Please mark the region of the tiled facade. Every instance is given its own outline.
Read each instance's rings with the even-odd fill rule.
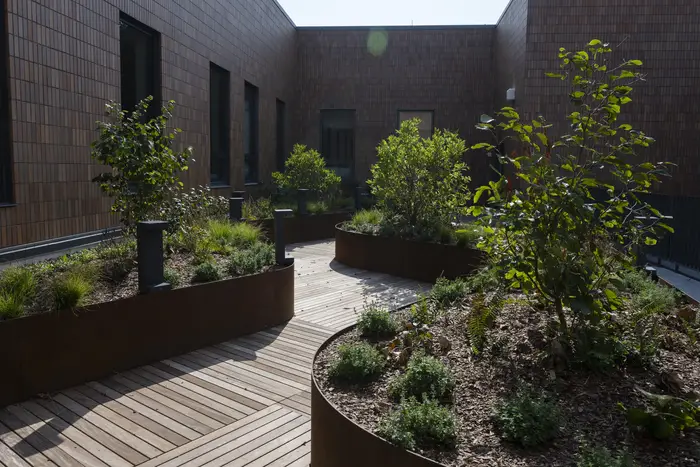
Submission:
[[[470,142],[480,137],[473,128],[480,116],[504,105],[506,88],[516,87],[516,106],[528,116],[541,112],[551,120],[562,120],[566,101],[563,89],[544,77],[544,71],[555,68],[557,47],[576,47],[595,37],[621,45],[617,58],[640,58],[649,74],[647,84],[640,86],[630,110],[635,124],[658,140],[647,156],[678,163],[674,180],[660,188],[665,192],[700,197],[700,105],[700,5],[697,0],[573,0],[565,6],[554,0],[512,0],[497,26],[468,27],[362,28],[297,28],[274,0],[5,0],[8,40],[14,206],[0,206],[0,248],[102,229],[116,224],[109,212],[110,203],[90,180],[102,169],[91,162],[89,144],[96,136],[95,121],[102,118],[105,101],[120,98],[120,62],[119,19],[121,11],[161,34],[161,98],[177,101],[173,125],[184,130],[177,141],[194,148],[196,160],[184,178],[189,186],[209,183],[209,62],[231,72],[230,176],[232,188],[243,189],[243,129],[244,81],[259,88],[259,153],[261,182],[268,182],[276,164],[276,100],[285,102],[287,116],[285,148],[298,141],[318,148],[320,144],[320,110],[355,109],[355,176],[361,181],[367,176],[377,143],[396,128],[399,110],[433,110],[435,127],[455,129]],[[484,159],[469,160],[476,183],[487,177]]]

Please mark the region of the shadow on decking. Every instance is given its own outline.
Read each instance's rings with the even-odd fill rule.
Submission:
[[[110,376],[50,395],[46,395],[0,409],[0,446],[4,441],[21,459],[49,460],[59,465],[102,465],[103,456],[93,448],[98,445],[134,465],[181,445],[289,397],[290,388],[278,389],[285,384],[261,377],[256,373],[263,372],[280,380],[309,384],[303,373],[278,362],[288,360],[301,367],[307,356],[292,352],[293,343],[278,340],[287,324],[258,333],[238,338]],[[225,363],[256,362],[245,370]],[[149,448],[145,450],[133,442],[137,437]],[[267,355],[259,360],[260,353],[264,349]]]

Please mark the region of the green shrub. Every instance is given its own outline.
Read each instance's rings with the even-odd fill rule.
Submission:
[[[437,317],[437,314],[434,309],[430,305],[428,300],[424,295],[420,295],[417,302],[409,308],[409,316],[414,327],[420,327],[424,325],[428,326],[432,325]]]
[[[382,353],[371,345],[365,342],[357,342],[359,343],[346,344],[339,346],[337,358],[331,362],[328,374],[331,379],[341,382],[358,384],[367,382],[379,376],[384,368],[386,359]]]
[[[466,174],[468,167],[462,160],[466,149],[465,143],[457,134],[448,131],[436,130],[431,138],[423,139],[419,133],[419,118],[403,122],[396,133],[380,143],[377,149],[377,163],[371,167],[372,178],[367,182],[378,203],[379,208],[387,214],[383,217],[384,230],[399,235],[430,239],[439,239],[440,226],[449,225],[457,216],[466,212],[469,196],[469,178]]]
[[[624,452],[614,455],[605,447],[591,447],[587,445],[584,445],[580,448],[576,465],[578,467],[636,467],[637,464],[634,461],[628,454]]]
[[[462,279],[449,280],[443,277],[438,278],[429,295],[429,299],[434,303],[441,307],[447,307],[464,298],[467,294],[467,283]]]
[[[262,238],[262,231],[258,226],[242,222],[232,223],[232,230],[231,228],[232,236],[230,245],[236,248],[246,248],[258,244]]]
[[[555,403],[543,396],[534,394],[531,390],[519,390],[515,395],[507,398],[497,405],[495,415],[495,422],[505,439],[519,444],[525,447],[531,447],[543,444],[556,436],[560,426],[560,412]]]
[[[213,195],[210,188],[206,186],[201,186],[186,192],[179,192],[169,198],[164,208],[162,218],[169,222],[168,232],[172,234],[176,233],[195,225],[203,225],[210,219],[227,220],[229,212],[229,202],[227,198]]]
[[[473,293],[480,292],[485,293],[504,288],[504,281],[498,268],[489,265],[480,269],[474,273],[464,278],[467,293]]]
[[[150,118],[148,108],[154,97],[149,96],[137,104],[133,111],[123,111],[119,103],[108,103],[106,107],[107,115],[112,121],[98,123],[99,137],[92,145],[92,158],[101,165],[109,166],[110,170],[97,176],[93,179],[105,194],[113,198],[112,212],[119,214],[121,221],[127,230],[133,230],[138,222],[152,216],[161,216],[171,196],[181,189],[180,173],[188,169],[188,163],[192,153],[191,146],[180,153],[172,149],[175,138],[180,131],[176,129],[169,133],[166,129],[171,127],[168,123],[174,109],[174,102],[170,101],[163,106],[159,115]]]
[[[677,290],[671,287],[666,287],[650,280],[642,271],[634,270],[630,270],[622,274],[623,284],[631,296],[627,307],[635,314],[642,315],[648,315],[667,312],[673,310],[677,303],[680,295]]]
[[[353,217],[346,225],[349,230],[355,231],[361,233],[372,234],[376,233],[382,220],[383,216],[382,212],[375,209],[369,210],[361,210],[354,214]]]
[[[172,268],[166,267],[164,270],[164,278],[165,282],[169,283],[173,288],[176,288],[182,284],[182,278],[178,272],[178,271]]]
[[[247,220],[260,220],[273,218],[275,207],[270,198],[262,197],[255,199],[249,199],[243,202],[243,218]]]
[[[331,205],[334,210],[352,210],[355,206],[355,201],[353,197],[333,197]]]
[[[461,228],[456,230],[455,235],[457,246],[464,247],[462,248],[468,247],[475,248],[480,240],[484,235],[484,231],[483,227],[476,225],[466,225]]]
[[[687,400],[673,396],[656,394],[645,391],[640,388],[636,388],[637,392],[645,398],[646,402],[645,407],[637,407],[627,408],[621,403],[617,403],[625,414],[629,424],[637,429],[642,429],[655,438],[661,440],[667,440],[686,430],[697,429],[700,425],[700,404],[694,400]]]
[[[22,299],[10,293],[0,292],[0,319],[6,320],[21,317],[25,311],[25,305]]]
[[[324,201],[312,201],[307,203],[307,209],[310,214],[321,214],[329,211],[328,204]]]
[[[411,450],[436,448],[445,449],[452,449],[456,446],[457,430],[457,424],[456,417],[446,408],[441,406],[435,401],[427,401],[420,403],[413,399],[402,402],[398,408],[390,413],[380,424],[377,431],[378,435],[390,442],[403,448]]]
[[[284,173],[274,172],[272,176],[274,183],[281,189],[286,191],[295,193],[297,189],[308,189],[319,194],[328,193],[336,189],[340,184],[341,178],[331,170],[326,168],[326,163],[324,158],[315,150],[296,143],[291,154],[286,160]]]
[[[228,268],[231,275],[236,276],[250,275],[262,272],[267,268],[275,264],[275,251],[272,245],[260,242],[248,248],[234,251],[230,257]]]
[[[100,246],[95,250],[96,258],[103,261],[103,273],[106,278],[113,282],[118,282],[124,279],[136,265],[136,243],[133,239],[128,241],[121,241],[111,242]]]
[[[71,309],[83,304],[88,295],[93,290],[93,283],[88,275],[77,272],[70,272],[58,277],[51,286],[55,310]]]
[[[405,373],[394,378],[389,385],[389,393],[395,400],[407,399],[412,397],[418,400],[431,399],[442,401],[450,401],[455,385],[455,381],[449,369],[437,358],[430,356],[417,354],[410,357]]]
[[[222,276],[217,266],[212,262],[203,262],[196,267],[193,275],[192,282],[197,283],[201,283],[212,282],[217,281],[222,279]]]
[[[487,330],[492,327],[498,312],[500,312],[504,304],[504,296],[497,292],[488,296],[481,292],[478,292],[473,295],[467,317],[467,332],[473,353],[477,354],[482,351],[486,343]]]
[[[24,305],[36,294],[37,282],[35,275],[29,268],[23,267],[9,267],[3,271],[0,277],[0,292],[5,295],[12,296],[16,302]]]
[[[391,315],[389,311],[374,304],[371,304],[365,307],[361,314],[357,325],[358,329],[363,336],[374,338],[390,337],[395,335],[399,327]]]

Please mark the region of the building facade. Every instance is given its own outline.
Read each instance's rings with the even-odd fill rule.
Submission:
[[[187,186],[210,185],[217,194],[269,184],[271,172],[280,168],[295,141],[319,149],[332,167],[350,181],[363,181],[368,175],[377,144],[395,130],[402,118],[422,117],[426,134],[436,127],[457,130],[470,144],[480,137],[473,129],[480,115],[504,106],[507,88],[516,88],[516,107],[527,116],[541,115],[562,123],[567,101],[565,91],[543,75],[555,67],[558,47],[576,48],[596,37],[618,45],[615,59],[638,58],[644,61],[649,80],[638,88],[629,110],[630,121],[658,140],[646,157],[677,163],[673,179],[659,188],[666,195],[700,196],[700,4],[695,0],[578,0],[565,7],[555,0],[512,0],[497,25],[456,27],[298,28],[274,0],[0,0],[4,20],[0,25],[0,187],[0,248],[97,231],[117,224],[109,212],[110,200],[102,196],[92,178],[104,170],[90,159],[90,144],[97,136],[95,121],[102,119],[106,101],[119,101],[127,108],[146,95],[153,95],[156,102],[177,101],[172,125],[182,129],[177,145],[193,147],[195,160],[183,178]],[[476,155],[468,155],[476,184],[489,178],[487,162]]]

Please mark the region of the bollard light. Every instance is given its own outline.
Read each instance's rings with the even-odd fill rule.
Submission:
[[[168,222],[162,221],[145,221],[137,223],[137,241],[138,271],[139,293],[143,294],[165,290],[169,290],[173,287],[165,281],[164,270],[163,231],[169,226]]]
[[[278,209],[274,211],[274,226],[275,254],[276,264],[281,266],[286,264],[284,226],[284,218],[292,215],[293,211],[290,209]]]

